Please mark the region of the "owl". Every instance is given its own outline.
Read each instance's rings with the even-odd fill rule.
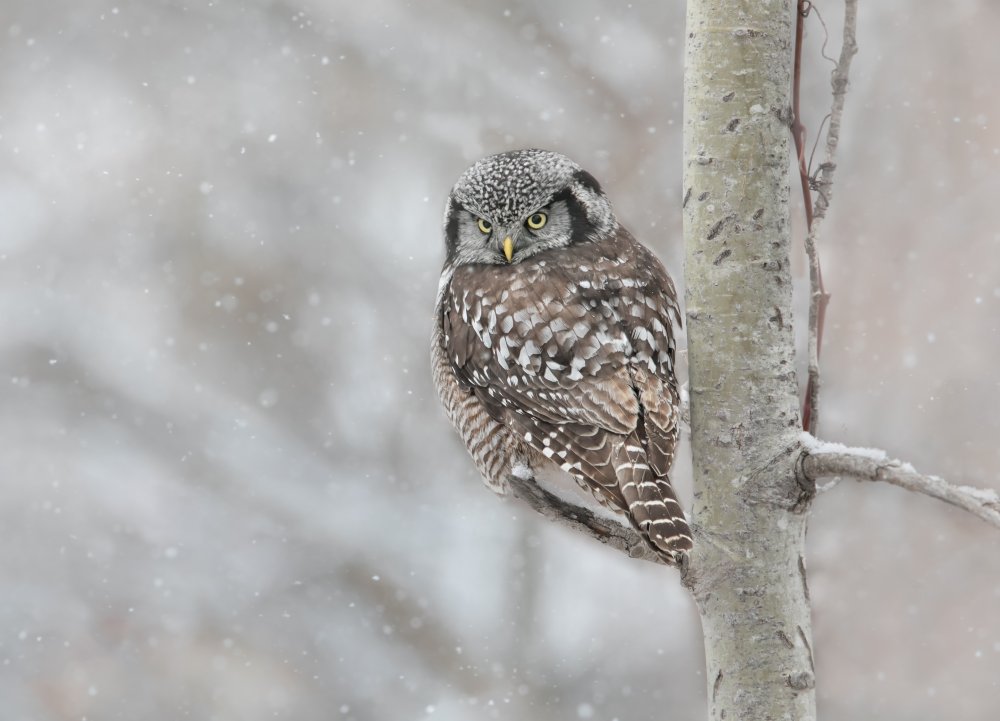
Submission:
[[[674,285],[663,265],[620,224],[596,178],[567,157],[554,152],[534,149],[499,153],[476,162],[459,178],[447,201],[444,218],[446,257],[439,285],[432,345],[432,378],[448,416],[467,447],[488,488],[506,494],[511,474],[528,480],[546,463],[567,472],[603,505],[626,516],[642,537],[670,563],[692,547],[692,534],[668,478],[678,440],[680,408],[674,369],[675,333],[682,323]]]

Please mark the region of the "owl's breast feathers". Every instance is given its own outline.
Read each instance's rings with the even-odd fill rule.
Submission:
[[[673,284],[657,258],[622,230],[604,240],[548,251],[513,265],[467,265],[456,268],[441,303],[444,350],[459,382],[480,400],[492,418],[514,431],[525,442],[575,476],[602,501],[624,510],[629,507],[616,473],[629,440],[642,446],[642,460],[658,478],[667,477],[677,438],[678,397],[673,371],[675,345],[673,329],[682,323]]]

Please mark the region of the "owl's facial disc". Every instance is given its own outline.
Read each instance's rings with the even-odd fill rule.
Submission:
[[[617,225],[611,206],[596,180],[572,161],[560,154],[539,150],[522,150],[486,157],[466,171],[452,190],[445,212],[445,238],[449,264],[518,264],[539,253],[607,237]]]

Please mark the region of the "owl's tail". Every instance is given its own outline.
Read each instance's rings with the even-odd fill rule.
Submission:
[[[658,478],[647,461],[647,454],[637,434],[633,431],[614,452],[613,459],[620,490],[627,504],[630,518],[635,526],[648,542],[671,562],[678,563],[680,554],[692,548],[692,533],[671,485],[667,477]]]

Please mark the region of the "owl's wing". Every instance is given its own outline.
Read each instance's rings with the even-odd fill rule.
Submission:
[[[615,459],[620,486],[626,499],[632,520],[653,544],[676,562],[678,553],[693,548],[692,533],[668,478],[679,436],[680,400],[674,371],[675,349],[674,329],[683,327],[675,289],[669,275],[649,250],[628,238],[635,253],[634,286],[625,293],[629,308],[625,322],[633,347],[631,371],[634,388],[639,398],[641,412],[636,430],[622,447],[619,458]],[[636,452],[637,447],[642,447],[644,453]]]
[[[656,257],[644,246],[633,241],[636,255],[636,271],[639,278],[638,287],[630,298],[626,323],[633,345],[636,361],[633,370],[633,385],[637,390],[642,408],[648,461],[657,477],[666,477],[672,465],[679,434],[680,399],[675,373],[676,340],[673,333],[683,327],[676,291],[669,275]]]
[[[625,510],[630,505],[622,495],[617,468],[627,461],[617,458],[631,436],[643,453],[639,463],[651,466],[656,477],[666,477],[677,436],[670,307],[677,308],[672,285],[658,261],[650,255],[650,266],[595,260],[593,265],[555,265],[546,269],[543,279],[509,270],[502,275],[490,269],[467,270],[452,290],[443,321],[446,330],[447,352],[455,370],[494,417],[515,431],[525,442],[588,485],[603,500]]]
[[[518,317],[534,325],[530,329],[522,325],[519,349],[512,348],[509,335],[514,314],[497,313],[494,307],[483,316],[464,312],[462,297],[454,295],[443,313],[446,352],[457,377],[479,401],[492,417],[515,432],[528,445],[555,462],[582,482],[590,481],[601,500],[622,509],[628,508],[617,487],[617,479],[611,464],[612,436],[620,436],[634,427],[639,401],[627,383],[610,372],[603,378],[570,377],[573,363],[563,364],[545,351],[570,344],[569,332],[554,315],[547,326],[540,322],[542,313],[551,314],[555,307],[538,305],[530,312],[525,305],[517,311]],[[483,303],[473,302],[479,309]]]

